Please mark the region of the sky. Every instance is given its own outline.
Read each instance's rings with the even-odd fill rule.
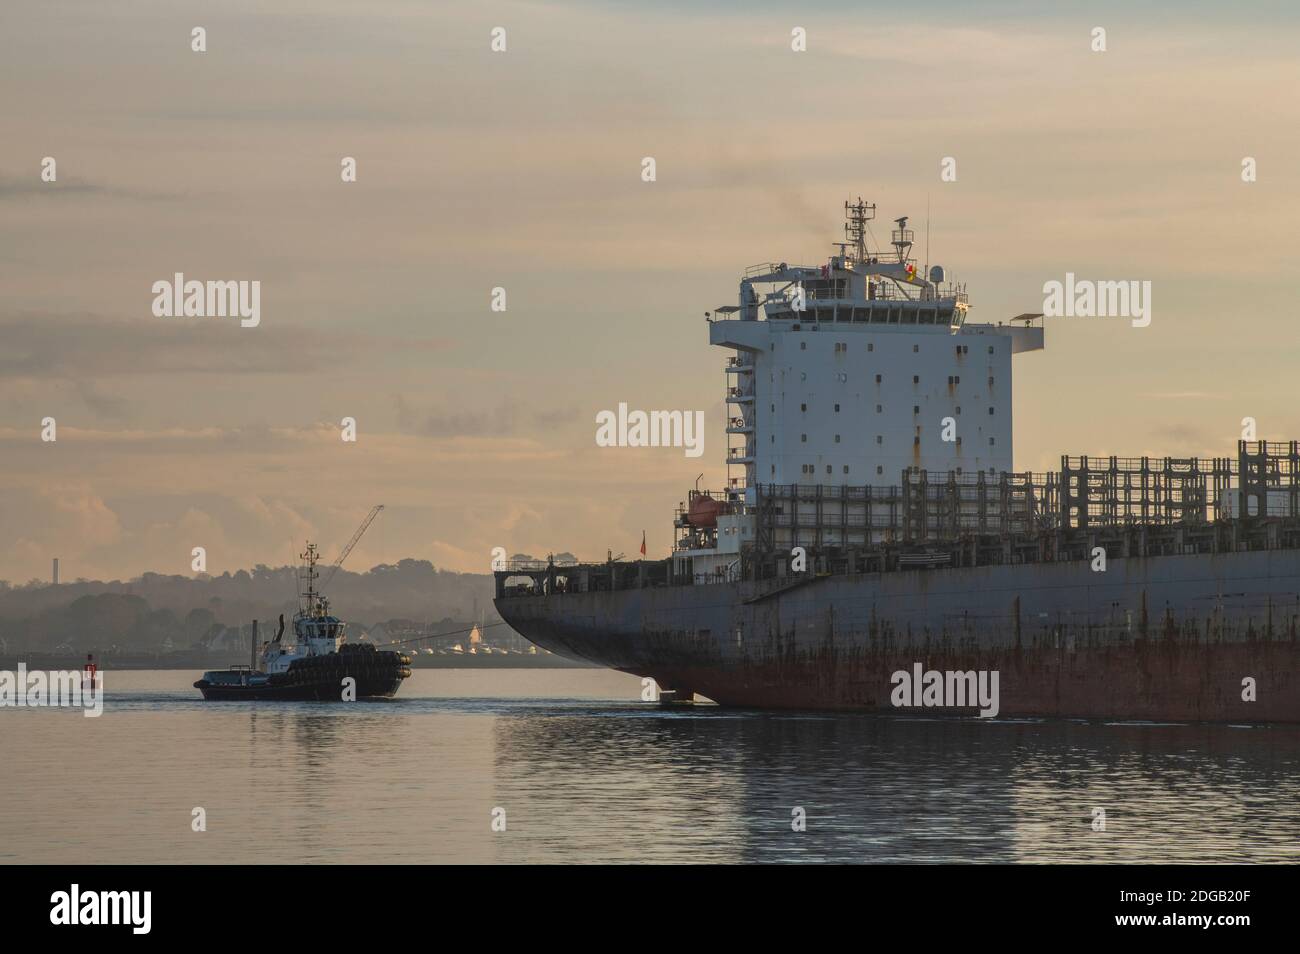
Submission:
[[[878,204],[877,238],[905,213],[921,238],[928,212],[930,259],[968,287],[977,323],[1042,310],[1044,282],[1078,277],[1152,281],[1152,324],[1049,318],[1045,350],[1015,359],[1015,467],[1047,471],[1065,454],[1231,456],[1247,415],[1269,440],[1300,438],[1294,383],[1300,311],[1293,302],[1300,187],[1300,22],[1287,4],[863,4],[302,2],[61,2],[9,4],[0,15],[0,579],[48,578],[55,555],[65,579],[191,572],[192,547],[204,546],[209,573],[291,561],[310,538],[332,559],[374,503],[386,508],[349,560],[350,569],[411,557],[459,571],[487,572],[492,550],[590,557],[670,549],[673,511],[690,487],[723,485],[725,351],[709,347],[704,312],[733,301],[742,270],[760,261],[823,262],[841,236],[843,200],[862,196]],[[705,456],[688,459],[680,448],[599,448],[594,415],[619,406],[705,412]],[[259,280],[262,320],[155,317],[152,284],[179,272],[195,280]],[[957,181],[940,181],[942,158],[956,158]],[[357,181],[342,182],[342,157],[356,158]],[[340,440],[343,418],[357,420],[356,442]],[[492,288],[506,288],[506,311],[490,309]],[[1243,158],[1256,159],[1257,181],[1242,182]],[[57,180],[41,181],[43,158],[56,159]],[[196,26],[206,29],[206,53],[190,49]],[[793,28],[806,30],[807,50],[791,50]],[[656,181],[641,180],[645,156],[656,159]],[[1094,27],[1106,29],[1106,51],[1092,51]],[[56,441],[41,440],[44,418],[56,419]],[[506,51],[490,49],[496,26],[505,28]]]

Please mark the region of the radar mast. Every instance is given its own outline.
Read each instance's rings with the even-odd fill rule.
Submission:
[[[866,238],[868,230],[868,222],[875,218],[876,208],[875,204],[867,203],[860,196],[856,203],[845,202],[846,223],[844,227],[847,243],[854,246],[856,255],[855,261],[861,263],[867,261],[866,248]]]

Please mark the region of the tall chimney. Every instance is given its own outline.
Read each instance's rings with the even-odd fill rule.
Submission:
[[[53,558],[52,579],[53,585],[58,585],[59,581],[59,558]]]
[[[253,622],[251,641],[251,669],[256,670],[257,666],[258,627],[258,622],[255,618]]]

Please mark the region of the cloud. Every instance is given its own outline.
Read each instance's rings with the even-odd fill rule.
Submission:
[[[40,178],[39,170],[34,170],[28,177],[12,177],[0,176],[0,200],[41,199],[58,200],[62,199],[96,197],[112,199],[153,200],[175,200],[183,197],[181,193],[150,190],[98,183],[79,177],[59,175],[55,182],[46,182]]]
[[[579,413],[576,408],[568,407],[541,409],[529,407],[523,402],[513,403],[506,401],[494,407],[450,406],[444,405],[430,409],[416,409],[402,393],[394,396],[398,427],[402,432],[437,438],[467,436],[499,436],[519,434],[543,435],[547,432],[571,423],[578,419]]]
[[[131,405],[129,401],[102,391],[89,379],[83,377],[74,379],[73,384],[84,405],[97,417],[113,421],[121,422],[131,418]]]
[[[1220,437],[1213,436],[1201,426],[1171,422],[1170,423],[1151,428],[1148,432],[1151,437],[1157,440],[1159,445],[1165,448],[1164,454],[1175,457],[1195,454],[1202,455],[1224,454],[1228,443]]]
[[[0,555],[0,576],[16,581],[37,577],[48,580],[52,558],[61,558],[65,577],[82,574],[69,571],[72,566],[84,566],[79,557],[101,546],[112,547],[120,545],[123,527],[119,518],[103,499],[85,485],[61,484],[37,490],[10,489],[0,499],[0,521],[7,541]]]
[[[410,339],[265,321],[257,328],[242,328],[236,318],[167,318],[129,319],[78,313],[27,313],[0,317],[0,338],[6,346],[0,353],[0,379],[65,378],[84,386],[85,380],[144,375],[241,374],[310,374],[356,359],[356,355],[392,349],[432,351],[450,346],[449,340],[437,338]],[[113,398],[88,388],[81,393],[88,402],[112,403]],[[152,301],[142,291],[142,301]]]
[[[484,573],[490,570],[490,552],[483,552],[472,550],[441,540],[432,540],[423,548],[427,558],[437,567],[462,572]]]
[[[1148,392],[1136,394],[1137,398],[1156,400],[1204,400],[1208,399],[1221,400],[1225,397],[1223,394],[1212,392],[1190,390],[1190,391]]]

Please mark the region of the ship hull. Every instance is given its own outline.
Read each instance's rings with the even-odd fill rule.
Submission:
[[[1105,572],[1093,572],[1087,562],[909,571],[791,580],[501,597],[495,603],[504,620],[527,638],[551,651],[654,679],[662,688],[697,693],[722,705],[765,708],[840,709],[931,715],[975,716],[979,707],[896,705],[897,672],[997,672],[999,716],[1235,722],[1300,722],[1300,551],[1259,552],[1112,560]]]

